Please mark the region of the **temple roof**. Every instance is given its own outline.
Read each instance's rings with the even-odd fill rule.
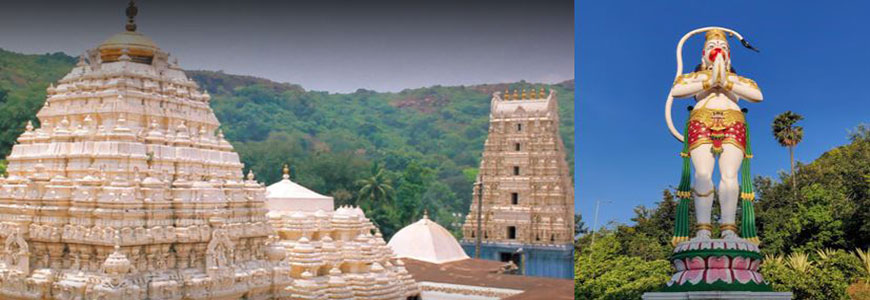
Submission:
[[[150,64],[155,54],[159,49],[155,43],[148,37],[136,31],[136,25],[134,19],[138,12],[138,9],[133,1],[131,1],[126,11],[128,22],[125,27],[125,31],[119,33],[112,36],[106,40],[97,47],[102,61],[107,62],[118,61],[123,55],[127,55],[132,61],[143,63]]]
[[[130,31],[125,31],[116,34],[110,37],[99,45],[98,48],[100,51],[105,53],[108,50],[116,50],[120,51],[126,47],[130,51],[136,51],[151,52],[153,56],[153,52],[159,49],[157,45],[153,41],[153,40],[141,33]]]
[[[332,199],[332,197],[322,195],[311,190],[290,180],[288,175],[285,174],[281,180],[267,187],[267,199],[325,199]]]
[[[500,272],[504,263],[500,262],[480,259],[467,259],[448,263],[436,264],[410,259],[404,259],[404,265],[416,281],[424,285],[431,283],[440,284],[452,284],[464,287],[476,287],[519,290],[523,292],[504,298],[505,300],[514,299],[532,300],[536,299],[547,300],[563,300],[573,299],[573,280],[506,274]]]
[[[387,245],[401,258],[409,258],[432,263],[439,264],[461,260],[469,258],[456,240],[444,227],[429,219],[426,214],[422,219],[401,229],[394,235]]]

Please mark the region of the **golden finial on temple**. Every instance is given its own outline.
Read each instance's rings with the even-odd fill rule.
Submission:
[[[512,98],[516,100],[517,99],[519,99],[518,89],[514,89],[513,93]]]
[[[131,0],[128,5],[125,12],[126,12],[126,16],[128,17],[128,21],[125,27],[126,30],[132,32],[136,31],[137,26],[136,25],[134,19],[138,13],[138,9],[134,1],[132,0]]]
[[[543,86],[540,87],[539,98],[544,98],[546,97],[545,92],[545,90]]]
[[[526,90],[524,87],[522,90],[521,99],[528,99],[527,96]]]
[[[504,94],[504,100],[510,100],[510,93],[508,89],[505,89]]]

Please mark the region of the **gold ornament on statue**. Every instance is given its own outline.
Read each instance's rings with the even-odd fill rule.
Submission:
[[[715,39],[726,41],[727,43],[727,37],[725,32],[721,30],[717,29],[713,29],[708,31],[707,31],[705,36],[706,40],[706,41],[717,40]]]

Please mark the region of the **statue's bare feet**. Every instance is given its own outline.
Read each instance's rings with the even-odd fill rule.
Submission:
[[[723,230],[721,234],[722,239],[729,240],[737,240],[741,238],[734,232],[735,231],[730,230]]]
[[[698,230],[695,237],[691,240],[709,240],[711,236],[711,232],[708,230]]]

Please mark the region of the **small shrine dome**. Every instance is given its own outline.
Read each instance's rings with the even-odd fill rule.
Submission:
[[[424,217],[420,220],[403,228],[393,235],[388,245],[396,254],[400,258],[406,258],[438,264],[462,260],[469,258],[461,247],[456,239],[445,228],[428,218],[428,214],[424,214]]]
[[[292,211],[299,212],[314,212],[321,210],[330,212],[334,210],[334,201],[332,197],[321,195],[309,189],[290,180],[289,175],[289,169],[285,166],[282,180],[275,183],[266,188],[266,207],[272,212],[288,212]]]
[[[128,22],[125,27],[125,31],[119,33],[112,36],[106,40],[97,47],[100,57],[103,62],[109,62],[118,61],[122,56],[127,55],[131,61],[148,64],[151,64],[155,54],[159,49],[155,43],[148,37],[136,31],[136,25],[134,19],[138,13],[138,9],[132,1],[126,11]]]
[[[97,48],[100,54],[102,61],[107,62],[117,61],[122,54],[127,54],[132,60],[150,63],[151,60],[159,49],[151,39],[144,35],[138,32],[126,31],[114,35],[102,43]]]

